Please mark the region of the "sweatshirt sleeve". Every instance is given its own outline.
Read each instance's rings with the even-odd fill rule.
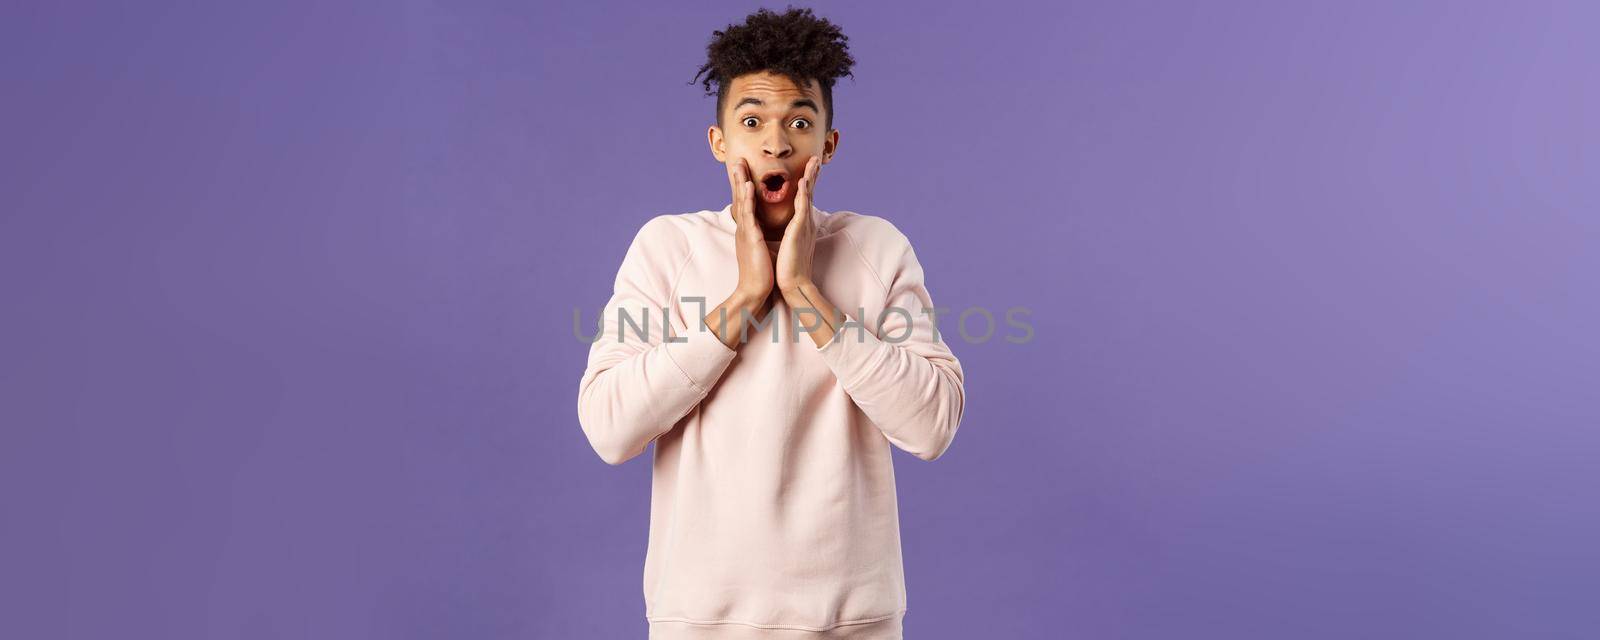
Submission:
[[[862,319],[841,308],[847,317],[829,341],[817,349],[845,391],[893,445],[929,462],[940,457],[952,442],[964,412],[964,374],[960,363],[943,340],[935,335],[934,306],[924,281],[924,273],[907,238],[885,221],[888,231],[856,244],[869,266],[876,264],[888,296],[876,334],[861,324]]]
[[[672,427],[707,395],[736,355],[698,316],[682,321],[674,311],[675,282],[692,255],[683,232],[675,227],[667,214],[646,222],[630,245],[615,278],[613,293],[598,324],[600,332],[590,348],[587,365],[579,384],[577,409],[580,424],[592,448],[607,464],[618,465],[642,453],[649,443]],[[673,324],[671,336],[665,335],[664,324]]]

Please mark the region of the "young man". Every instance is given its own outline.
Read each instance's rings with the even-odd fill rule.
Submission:
[[[621,465],[655,442],[651,512],[643,587],[650,639],[900,639],[906,603],[891,445],[931,462],[949,447],[964,413],[964,375],[959,361],[937,335],[923,270],[906,237],[885,219],[846,211],[826,212],[811,204],[820,170],[838,151],[831,86],[854,65],[838,27],[802,8],[779,15],[764,9],[716,34],[708,48],[705,87],[717,82],[717,123],[708,129],[711,152],[725,166],[732,202],[720,210],[658,215],[644,224],[626,252],[580,383],[578,413],[587,440],[605,462]]]

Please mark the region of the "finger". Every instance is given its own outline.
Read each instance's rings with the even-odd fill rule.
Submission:
[[[753,182],[746,182],[744,185],[744,195],[743,216],[747,226],[754,235],[759,237],[763,234],[755,213],[757,206],[755,203],[755,196],[756,188]]]
[[[795,203],[795,210],[787,226],[788,229],[800,229],[809,224],[810,200],[808,182],[807,178],[802,178],[798,187]],[[786,233],[786,237],[791,234]]]
[[[753,184],[749,182],[742,182],[739,187],[739,206],[741,219],[747,220],[752,213],[753,209]]]
[[[740,193],[740,183],[736,178],[736,160],[726,163],[725,168],[730,189],[730,193],[737,197]]]
[[[747,184],[739,176],[739,160],[728,163],[728,174],[733,203],[731,204],[732,215],[739,224],[743,223],[749,209],[747,193]]]
[[[811,210],[811,206],[814,188],[814,179],[808,170],[807,175],[801,179],[798,188],[796,205],[796,217],[803,216],[809,216]]]
[[[747,179],[748,169],[746,161],[742,158],[736,158],[726,164],[731,193],[736,201],[735,205],[743,205],[744,187],[751,182]]]
[[[741,158],[739,162],[739,177],[746,188],[746,214],[753,217],[755,209],[754,196],[756,189],[753,179],[750,174],[750,168],[747,160]]]
[[[810,206],[815,189],[815,185],[820,165],[820,158],[813,156],[808,162],[801,183],[799,193],[804,195],[806,206],[800,207],[805,213],[810,214]]]

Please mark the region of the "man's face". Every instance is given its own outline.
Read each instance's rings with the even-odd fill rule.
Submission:
[[[708,132],[713,155],[725,165],[743,159],[747,162],[755,188],[754,199],[765,223],[784,223],[792,214],[795,194],[809,158],[817,155],[824,164],[830,161],[838,142],[838,130],[825,130],[826,115],[818,81],[809,78],[805,87],[798,86],[785,76],[765,71],[736,77],[729,86],[722,114],[723,127],[713,125]]]

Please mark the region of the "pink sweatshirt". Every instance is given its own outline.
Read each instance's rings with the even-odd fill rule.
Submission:
[[[907,606],[890,444],[931,462],[950,446],[964,411],[964,373],[936,327],[923,271],[906,237],[884,218],[844,211],[829,213],[812,207],[817,233],[812,276],[821,292],[850,320],[821,348],[796,329],[816,322],[804,314],[796,324],[781,297],[737,349],[729,349],[701,319],[734,291],[738,276],[731,208],[655,216],[642,226],[625,254],[579,386],[578,413],[586,438],[604,462],[621,465],[655,443],[649,537],[643,577],[645,612],[652,640],[776,638],[803,640],[899,638]],[[663,308],[672,335],[663,335]]]

